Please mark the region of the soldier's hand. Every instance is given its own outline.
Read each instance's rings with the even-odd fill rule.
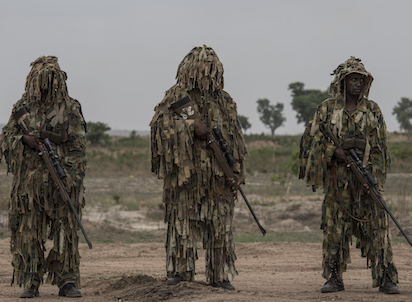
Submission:
[[[234,191],[239,187],[241,183],[239,179],[238,178],[236,183],[236,180],[233,178],[228,178],[226,182],[229,187],[230,187],[232,191]]]
[[[207,139],[210,132],[209,128],[203,123],[201,121],[195,120],[194,123],[194,128],[195,136],[199,138],[200,139],[205,140]]]
[[[23,135],[22,140],[23,144],[27,145],[30,148],[34,150],[39,151],[39,144],[41,143],[39,139],[35,136],[29,135]]]
[[[336,148],[334,154],[335,158],[340,162],[342,162],[346,164],[349,164],[349,160],[348,159],[349,153],[348,151],[341,148]]]
[[[366,184],[363,185],[364,192],[365,192],[370,195],[370,193],[369,186]],[[377,184],[375,187],[375,188],[378,193],[381,194],[380,190],[379,189]]]

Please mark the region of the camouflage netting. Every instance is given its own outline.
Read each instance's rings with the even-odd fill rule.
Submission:
[[[223,66],[213,49],[205,45],[202,47],[196,47],[191,50],[180,63],[178,68],[176,77],[178,85],[184,89],[189,91],[196,88],[202,91],[217,91],[224,88],[224,82],[223,73],[224,71]]]
[[[83,180],[87,166],[86,158],[85,123],[79,102],[69,97],[65,82],[67,76],[58,66],[56,57],[49,56],[39,58],[31,64],[32,68],[26,80],[26,90],[22,97],[13,107],[12,114],[0,137],[0,155],[4,155],[8,171],[14,174],[9,205],[9,223],[11,230],[11,251],[13,255],[12,263],[14,270],[12,281],[27,289],[33,284],[37,285],[42,282],[44,273],[49,273],[48,281],[61,286],[70,281],[80,286],[77,222],[67,205],[63,203],[41,156],[22,143],[23,131],[13,118],[13,114],[25,106],[29,114],[28,134],[41,138],[50,135],[59,138],[58,142],[51,140],[52,145],[67,175],[68,192],[74,205],[80,215],[85,202]],[[54,246],[45,260],[44,256],[46,239],[54,239]]]
[[[181,98],[189,96],[195,111],[199,113],[199,118],[209,129],[218,126],[238,164],[236,169],[240,178],[244,181],[244,172],[243,161],[246,151],[240,124],[237,118],[236,105],[228,93],[220,89],[223,85],[223,67],[212,49],[205,46],[194,48],[185,58],[178,68],[177,84],[167,91],[165,97],[155,108],[156,112],[151,122],[152,169],[164,182],[163,200],[165,204],[165,220],[168,224],[166,247],[167,256],[166,267],[168,276],[183,275],[186,280],[193,280],[194,276],[198,241],[203,241],[203,245],[206,250],[206,277],[209,282],[230,281],[237,274],[234,263],[236,258],[232,230],[232,219],[236,194],[226,186],[224,173],[207,142],[194,137],[194,120],[184,119],[173,111],[170,106]],[[216,68],[216,72],[211,71],[213,82],[207,75],[202,81],[202,75]]]
[[[58,62],[58,58],[54,56],[41,56],[29,65],[32,67],[26,79],[25,88],[29,103],[34,102],[40,102],[43,90],[48,92],[48,98],[52,99],[55,104],[61,103],[69,98],[66,85],[67,76],[65,72],[60,69]]]
[[[346,142],[356,140],[365,144],[359,155],[368,169],[377,181],[379,189],[383,189],[390,162],[387,146],[387,129],[382,113],[378,105],[367,98],[373,78],[358,59],[352,57],[333,71],[335,78],[332,83],[330,92],[333,97],[322,102],[309,122],[301,139],[299,160],[300,164],[299,178],[303,178],[312,189],[323,188],[326,194],[322,209],[322,220],[321,227],[324,231],[323,254],[323,277],[328,279],[330,275],[334,262],[338,263],[342,271],[346,271],[346,264],[350,263],[349,246],[352,242],[352,235],[357,238],[356,246],[361,249],[362,256],[367,258],[367,265],[371,268],[373,283],[373,288],[383,284],[387,272],[393,282],[398,283],[396,267],[393,263],[391,241],[387,216],[364,191],[362,185],[356,178],[352,171],[348,170],[345,164],[337,161],[334,155],[336,147],[328,137],[322,132],[321,125],[328,127],[338,140],[341,146]],[[354,72],[364,75],[365,85],[359,97],[355,110],[350,113],[346,110],[346,77]],[[361,222],[349,216],[349,212],[356,217],[370,222]]]

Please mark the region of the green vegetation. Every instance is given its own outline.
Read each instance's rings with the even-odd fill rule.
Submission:
[[[323,91],[315,89],[304,89],[304,83],[298,82],[289,84],[289,90],[291,90],[292,101],[291,104],[293,109],[297,112],[296,116],[298,123],[302,123],[307,124],[314,113],[317,106],[330,96],[327,91]]]
[[[407,97],[402,97],[401,99],[393,109],[393,110],[392,114],[395,115],[401,129],[406,132],[412,132],[412,99],[406,98]]]
[[[238,115],[238,119],[245,134],[247,130],[248,129],[252,126],[251,125],[247,117],[242,115]]]
[[[104,133],[111,129],[108,125],[102,122],[88,122],[87,125],[87,129],[86,138],[89,143],[93,145],[108,145],[110,142],[110,138],[109,134]]]
[[[273,105],[269,104],[269,99],[258,99],[257,102],[258,106],[257,109],[260,119],[264,125],[270,129],[272,137],[275,133],[276,129],[283,125],[283,124],[286,119],[282,113],[284,108],[284,104],[280,103]]]
[[[298,219],[303,212],[307,216],[313,215],[313,222],[308,220],[311,232],[280,232],[269,231],[264,238],[257,229],[250,233],[238,228],[235,233],[237,242],[262,242],[266,241],[279,242],[321,242],[323,234],[317,229],[320,211],[311,213],[304,212],[308,204],[320,205],[323,196],[322,189],[315,193],[301,180],[297,180],[297,157],[299,149],[300,135],[288,136],[273,136],[253,134],[244,136],[249,153],[245,161],[246,173],[246,184],[243,188],[258,217],[265,226],[269,225],[274,209],[281,209],[282,219]],[[159,221],[159,225],[163,225],[162,180],[157,179],[151,172],[150,153],[150,138],[146,136],[138,136],[132,133],[129,137],[110,137],[110,143],[105,146],[88,144],[88,161],[90,166],[85,180],[86,194],[86,204],[85,213],[90,209],[97,209],[101,212],[116,211],[131,211],[144,210],[146,221],[152,222]],[[385,186],[384,199],[404,227],[403,220],[412,214],[412,149],[408,134],[390,133],[389,138],[389,150],[393,161]],[[97,223],[86,222],[85,228],[91,240],[97,242],[134,242],[155,241],[160,242],[164,240],[164,230],[132,232],[117,228],[109,222],[103,219]],[[5,162],[1,162],[0,170],[0,238],[9,237],[10,233],[7,229],[7,199],[12,181],[12,175],[6,175]],[[255,224],[249,212],[236,213],[238,222],[247,220],[249,225]],[[404,242],[403,238],[393,233],[394,242]],[[239,207],[245,207],[242,201],[238,201]]]

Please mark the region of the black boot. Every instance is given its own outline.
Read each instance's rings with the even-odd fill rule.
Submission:
[[[328,293],[333,292],[342,291],[344,290],[344,286],[343,281],[340,277],[339,274],[339,265],[336,263],[334,263],[331,273],[331,276],[321,289],[322,294],[323,293]]]
[[[33,285],[32,284],[31,288],[25,290],[20,294],[20,298],[33,298],[39,296],[39,291],[37,286]]]
[[[183,282],[183,277],[180,275],[176,275],[175,277],[169,278],[167,279],[166,284],[167,285],[176,285],[180,283],[182,280]]]
[[[383,292],[386,294],[399,294],[399,289],[397,285],[393,282],[392,281],[388,275],[389,274],[386,274],[385,281],[384,285],[381,285],[379,288],[379,292]]]
[[[214,287],[218,287],[228,290],[235,290],[235,287],[228,281],[222,281],[224,282],[210,283],[210,285]]]
[[[82,296],[81,292],[77,289],[75,287],[73,283],[68,283],[62,287],[59,292],[59,296],[74,297],[82,297]]]

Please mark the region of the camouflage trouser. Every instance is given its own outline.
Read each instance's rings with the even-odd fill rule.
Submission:
[[[195,273],[195,262],[198,258],[197,253],[197,245],[199,241],[203,241],[203,247],[206,251],[205,256],[206,267],[205,272],[206,278],[208,282],[215,283],[223,281],[231,281],[237,273],[235,266],[235,246],[231,227],[233,215],[234,205],[232,201],[231,204],[226,204],[230,209],[226,214],[219,217],[219,219],[201,221],[195,220],[191,220],[183,222],[176,219],[169,219],[166,242],[166,265],[167,275],[169,278],[177,275],[181,275],[185,281],[193,281]],[[185,225],[182,232],[179,225]]]
[[[12,264],[14,268],[12,283],[17,283],[18,285],[27,289],[33,285],[38,286],[42,283],[44,274],[48,273],[47,281],[57,285],[61,288],[68,283],[74,283],[76,287],[80,287],[80,283],[78,242],[78,238],[76,225],[67,217],[73,215],[67,214],[67,210],[62,211],[66,217],[58,219],[53,219],[47,215],[45,211],[40,210],[35,212],[31,211],[18,215],[10,214],[10,226],[12,234],[11,242]],[[47,239],[54,239],[54,245],[45,259],[45,254],[46,249],[45,243]]]
[[[323,250],[323,277],[328,279],[334,262],[337,262],[340,268],[340,278],[346,269],[347,263],[351,263],[349,249],[349,244],[352,243],[352,235],[357,238],[356,247],[361,249],[361,256],[367,258],[367,266],[371,269],[373,282],[372,286],[376,287],[384,284],[386,272],[394,283],[398,283],[398,276],[396,268],[393,262],[393,258],[390,232],[388,226],[388,218],[386,212],[380,209],[368,195],[362,195],[359,201],[356,202],[349,189],[338,188],[338,192],[340,201],[337,200],[335,192],[332,187],[327,193],[324,200],[322,208],[322,228],[324,233]],[[372,220],[367,222],[359,222],[349,216],[348,212],[353,216],[359,219],[366,220]]]

